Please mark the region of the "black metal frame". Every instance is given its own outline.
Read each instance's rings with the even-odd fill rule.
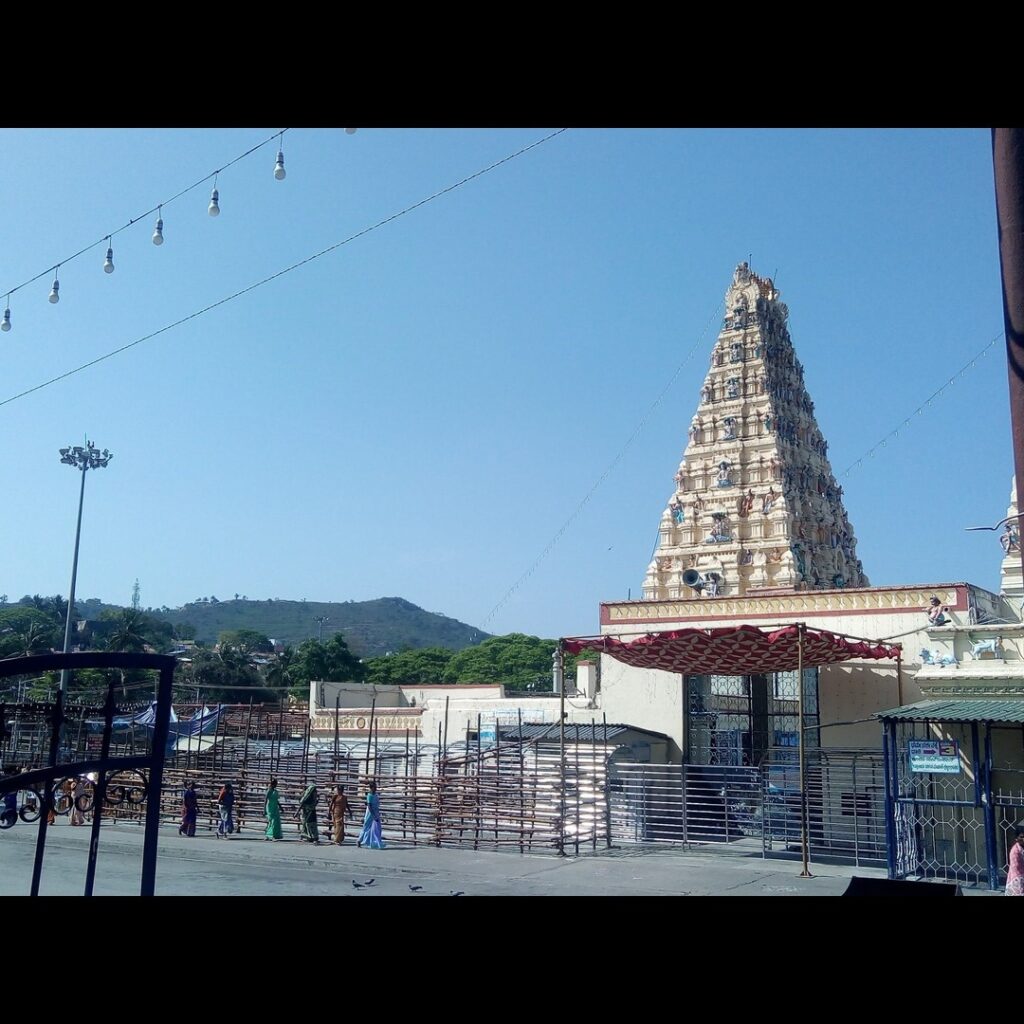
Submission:
[[[21,675],[35,675],[49,671],[92,669],[154,670],[159,672],[154,730],[149,755],[109,757],[115,707],[113,682],[109,686],[102,710],[104,726],[100,757],[58,764],[62,726],[66,719],[63,696],[60,692],[50,708],[50,741],[47,766],[13,776],[0,777],[0,795],[23,789],[32,789],[39,794],[40,812],[30,895],[38,895],[48,826],[48,814],[54,807],[54,784],[58,779],[95,773],[97,777],[93,802],[93,816],[84,895],[92,896],[102,814],[109,777],[127,771],[148,772],[147,801],[140,889],[140,896],[154,896],[163,769],[168,736],[174,670],[178,662],[173,656],[139,653],[88,652],[32,656],[0,661],[0,679]]]

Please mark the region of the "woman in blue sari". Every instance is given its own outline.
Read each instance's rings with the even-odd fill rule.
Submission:
[[[361,835],[357,843],[358,847],[366,847],[374,849],[385,849],[386,845],[382,838],[380,810],[380,800],[376,792],[377,788],[375,782],[370,782],[366,800],[366,808]]]

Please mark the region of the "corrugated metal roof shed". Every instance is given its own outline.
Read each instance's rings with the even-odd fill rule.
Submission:
[[[877,713],[875,717],[888,720],[905,721],[971,722],[990,722],[1012,724],[1024,724],[1024,700],[935,700],[906,705]]]

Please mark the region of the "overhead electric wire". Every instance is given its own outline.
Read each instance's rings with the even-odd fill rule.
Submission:
[[[857,466],[861,465],[866,458],[873,457],[875,452],[881,448],[886,447],[889,440],[898,436],[899,432],[909,426],[914,417],[921,414],[937,398],[976,365],[977,360],[985,356],[996,343],[1005,337],[1004,333],[1000,332],[985,345],[981,350],[898,425],[848,467],[842,474],[840,479],[845,479]]]
[[[653,414],[663,401],[698,348],[711,325],[720,316],[717,307],[690,349],[665,386],[645,413],[629,437],[586,494],[532,564],[515,582],[481,622],[479,628],[483,629],[494,616],[507,602],[515,592],[533,573],[555,546],[560,538],[580,514],[591,498],[615,468],[640,434]]]
[[[549,553],[571,523],[575,520],[591,497],[621,458],[640,432],[651,414],[661,402],[694,352],[707,330],[706,326],[697,342],[677,369],[666,388],[660,394],[625,444],[597,481],[587,493],[577,507],[526,572],[518,579],[481,623],[482,629],[519,587],[530,576]],[[844,479],[867,458],[871,457],[910,424],[914,416],[919,415],[960,378],[964,376],[1005,335],[1001,332],[994,337],[969,361],[898,425],[846,469],[838,479]],[[651,554],[652,560],[659,545],[657,536]]]

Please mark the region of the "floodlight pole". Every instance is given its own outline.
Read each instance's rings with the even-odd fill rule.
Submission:
[[[79,501],[70,590],[66,618],[63,653],[68,653],[70,648],[71,625],[75,598],[77,574],[86,472],[90,469],[104,468],[113,456],[108,450],[98,451],[92,442],[87,441],[85,447],[77,446],[60,449],[61,462],[74,467],[81,472],[80,502]],[[61,670],[60,683],[60,693],[66,694],[69,674],[66,668]]]

